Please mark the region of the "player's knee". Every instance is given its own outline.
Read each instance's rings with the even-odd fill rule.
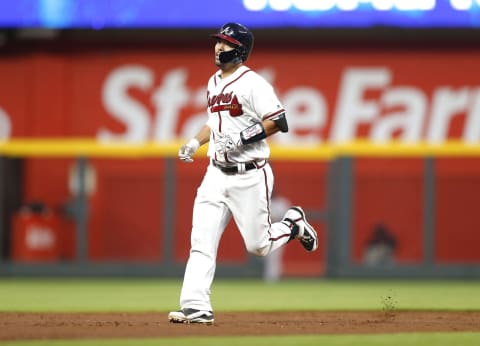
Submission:
[[[247,246],[247,251],[253,255],[263,257],[267,255],[269,251],[269,246]]]

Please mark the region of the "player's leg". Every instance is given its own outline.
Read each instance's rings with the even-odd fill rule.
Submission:
[[[210,299],[210,289],[214,276],[216,265],[216,259],[219,242],[222,234],[231,217],[230,211],[227,208],[220,190],[222,183],[220,179],[224,178],[220,172],[215,168],[209,168],[197,192],[194,205],[192,222],[191,245],[190,253],[185,272],[183,284],[180,297],[180,305],[183,310],[191,311],[191,309],[203,311],[212,311]]]
[[[228,204],[238,227],[241,233],[248,251],[256,255],[264,256],[286,244],[289,240],[291,235],[291,229],[288,224],[283,222],[271,223],[270,208],[271,193],[273,188],[274,180],[271,168],[268,164],[260,170],[249,171],[245,174],[236,175],[234,180],[235,184],[229,184],[228,199]]]

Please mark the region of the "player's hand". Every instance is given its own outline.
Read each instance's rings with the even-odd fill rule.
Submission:
[[[194,153],[193,149],[189,146],[186,144],[184,144],[179,150],[178,155],[179,159],[185,162],[193,162],[193,158],[192,157]]]
[[[181,146],[180,150],[179,148],[178,156],[180,160],[190,163],[194,161],[192,157],[198,149],[200,145],[198,141],[194,138],[187,143]]]
[[[238,147],[240,143],[240,141],[235,141],[230,135],[220,134],[222,133],[217,133],[215,137],[215,149],[218,155],[222,156],[226,153],[228,153],[237,150]]]

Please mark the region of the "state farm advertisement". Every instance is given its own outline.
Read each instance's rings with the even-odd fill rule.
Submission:
[[[478,67],[480,51],[472,50],[454,51],[429,50],[421,51],[401,50],[298,50],[262,49],[256,47],[247,65],[261,74],[273,84],[286,109],[290,128],[289,133],[273,137],[272,141],[282,144],[309,144],[349,141],[360,137],[379,142],[390,140],[440,142],[450,139],[459,139],[468,142],[478,142],[480,138],[480,74]],[[155,49],[92,51],[72,54],[56,53],[36,53],[0,58],[0,139],[20,137],[91,137],[103,141],[166,141],[193,136],[206,119],[206,82],[216,68],[213,62],[213,49],[190,51],[184,48],[178,50],[161,48]]]

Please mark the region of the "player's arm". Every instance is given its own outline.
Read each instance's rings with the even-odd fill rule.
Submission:
[[[182,161],[187,162],[193,162],[193,156],[200,146],[208,142],[210,137],[210,128],[205,124],[201,129],[196,136],[191,139],[179,149],[178,156]]]
[[[254,124],[243,130],[240,134],[241,144],[248,144],[256,142],[266,138],[280,131],[283,132],[288,132],[288,126],[286,118],[284,112],[274,117],[266,119],[261,122]]]
[[[276,133],[280,131],[281,132],[288,132],[288,124],[285,115],[285,113],[283,113],[278,116],[272,119],[267,119],[262,121],[262,124],[265,130],[266,136],[267,137]]]
[[[200,146],[208,142],[210,138],[210,127],[206,125],[204,125],[194,138],[195,139],[199,142],[199,146]]]

